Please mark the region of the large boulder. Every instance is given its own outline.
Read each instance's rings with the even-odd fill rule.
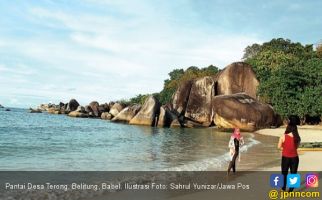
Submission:
[[[71,112],[76,110],[80,104],[76,101],[78,100],[73,99],[72,98],[69,102],[65,111],[67,112]]]
[[[113,104],[113,105],[110,109],[109,113],[114,116],[116,116],[123,110],[125,106],[119,103],[117,103]]]
[[[58,106],[59,106],[59,109],[65,109],[65,104],[62,102],[60,102]]]
[[[156,126],[158,121],[158,119],[160,112],[160,102],[153,96],[149,96],[146,100],[140,111],[135,116],[135,117],[130,120],[129,124],[144,125],[152,126]]]
[[[96,101],[92,101],[89,105],[90,109],[91,108],[93,116],[96,117],[100,117],[101,113],[99,109],[99,103]]]
[[[86,113],[85,108],[82,106],[78,106],[78,108],[74,111],[82,113]]]
[[[48,103],[50,104],[40,104],[37,109],[40,109],[42,111],[47,111],[51,108],[54,108],[55,106],[55,104]]]
[[[264,128],[274,126],[279,126],[281,123],[279,116],[275,113],[273,109],[270,105],[261,103],[255,99],[248,95],[244,93],[237,93],[239,94],[226,95],[222,95],[214,97],[212,101],[212,111],[214,115],[213,119],[215,124],[220,128],[232,128],[237,127],[244,130],[249,131],[253,131],[260,128]]]
[[[102,104],[100,104],[98,109],[100,113],[107,112],[109,112],[110,108],[109,110],[109,105],[106,103]]]
[[[47,109],[47,112],[50,114],[65,114],[65,113],[64,109],[62,113],[62,110],[59,109],[58,106],[54,106],[56,107],[51,107]]]
[[[57,114],[57,112],[60,114],[67,114],[70,112],[66,111],[68,105],[63,103],[64,102],[60,102],[59,105],[55,106],[54,105]]]
[[[88,116],[88,114],[79,112],[77,111],[73,111],[69,113],[68,116],[73,117],[87,118]]]
[[[29,112],[32,113],[42,113],[42,110],[38,108],[37,109],[29,108]]]
[[[178,120],[178,117],[172,112],[171,111],[172,109],[167,105],[165,105],[160,107],[160,113],[158,123],[158,127],[168,127],[181,126]]]
[[[186,106],[185,114],[184,115],[186,119],[190,121],[201,125],[202,126],[210,126],[212,121],[212,99],[214,95],[214,89],[213,91],[215,81],[215,77],[205,76],[207,77],[200,78],[193,81],[188,100]]]
[[[187,81],[180,85],[179,86],[175,93],[173,97],[173,103],[172,101],[174,111],[175,111],[178,116],[183,115],[184,115],[189,98],[193,82],[192,80],[188,81]]]
[[[112,108],[115,103],[116,102],[111,101],[107,104],[108,106],[108,112],[109,112],[111,108]]]
[[[112,119],[112,121],[117,122],[121,122],[125,123],[130,121],[140,110],[141,109],[141,105],[137,104],[136,105],[130,106],[129,106],[125,108],[117,115]]]
[[[108,120],[110,120],[114,117],[108,112],[103,112],[101,115],[101,119]]]
[[[221,72],[220,73],[215,84],[214,90],[215,96],[220,95],[226,95],[238,93],[242,93],[243,92],[256,99],[256,93],[257,87],[259,84],[259,82],[256,77],[255,73],[250,65],[246,63],[242,62],[236,62],[229,65]]]
[[[88,113],[92,112],[92,110],[90,106],[88,105],[87,105],[83,108],[85,108],[85,112]]]

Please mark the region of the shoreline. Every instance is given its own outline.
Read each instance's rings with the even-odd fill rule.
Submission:
[[[284,133],[286,127],[284,126],[278,128],[272,129],[261,129],[256,131],[250,134],[254,134],[254,139],[260,142],[260,143],[250,147],[246,152],[241,152],[241,162],[237,164],[237,171],[280,171],[281,151],[277,149],[277,145],[279,137]],[[298,150],[300,161],[298,171],[320,171],[322,168],[322,160],[316,159],[322,156],[322,148],[301,148]],[[309,143],[322,142],[322,125],[304,125],[302,126],[298,126],[298,130],[301,137],[303,143]],[[211,171],[215,169],[210,168],[206,171]],[[223,166],[220,170],[227,170]],[[311,164],[314,160],[314,165]],[[226,164],[228,167],[228,162]]]

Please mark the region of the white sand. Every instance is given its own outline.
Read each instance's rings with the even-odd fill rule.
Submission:
[[[322,126],[314,126],[306,125],[304,126],[298,126],[298,131],[302,142],[322,142]],[[281,128],[271,129],[263,129],[256,131],[256,133],[264,135],[274,136],[279,137],[283,135],[285,131],[285,127],[279,127]]]

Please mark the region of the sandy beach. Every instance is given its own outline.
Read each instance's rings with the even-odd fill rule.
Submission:
[[[300,157],[299,171],[320,171],[322,168],[322,160],[316,158],[321,158],[322,154],[322,150],[320,149],[311,149],[313,150],[305,149],[299,149],[299,159]],[[301,142],[303,143],[322,142],[322,126],[320,125],[313,126],[311,125],[305,125],[303,126],[298,126],[298,130],[301,138]],[[285,126],[274,129],[263,129],[256,131],[257,134],[276,137],[277,138],[283,135],[283,134],[285,130]],[[271,171],[276,171],[280,170],[280,168],[279,163],[275,163],[278,165],[275,167],[270,167],[264,170]]]
[[[314,125],[305,125],[303,126],[298,126],[298,131],[300,135],[301,139],[301,142],[322,142],[322,126],[320,125],[312,126]],[[284,132],[286,127],[284,126],[281,127],[273,129],[262,129],[255,132],[256,133],[263,135],[273,136],[278,137],[282,136]]]

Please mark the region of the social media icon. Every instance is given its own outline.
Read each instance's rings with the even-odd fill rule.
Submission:
[[[313,173],[309,174],[306,174],[306,186],[307,188],[312,187],[318,187],[318,174],[314,174]]]
[[[282,188],[284,183],[284,179],[282,174],[272,174],[270,177],[270,183],[271,187],[276,188]]]
[[[287,187],[292,188],[299,188],[300,186],[300,175],[298,174],[288,174],[287,177]]]

